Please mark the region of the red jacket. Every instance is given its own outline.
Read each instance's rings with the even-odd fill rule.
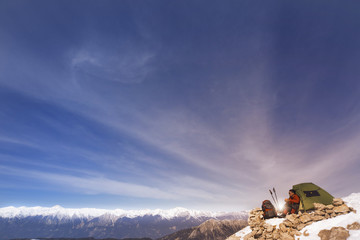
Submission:
[[[296,203],[296,204],[300,203],[300,199],[298,195],[294,194],[293,196],[288,199],[288,202],[292,203]]]

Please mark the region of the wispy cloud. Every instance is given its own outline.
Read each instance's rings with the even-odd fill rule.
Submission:
[[[52,173],[47,173],[34,170],[27,170],[1,166],[0,171],[4,174],[19,176],[26,176],[26,178],[32,178],[39,179],[45,181],[49,181],[55,184],[64,187],[69,190],[76,191],[80,191],[87,194],[108,194],[125,196],[145,198],[166,199],[172,199],[176,197],[171,194],[167,193],[156,188],[149,187],[144,185],[140,185],[122,182],[100,177],[87,177],[83,178],[75,176]]]
[[[71,66],[74,74],[81,74],[76,77],[90,77],[95,78],[99,81],[105,80],[128,84],[142,83],[152,70],[151,61],[154,57],[154,53],[149,50],[140,49],[136,46],[128,43],[119,43],[119,46],[114,49],[114,46],[107,46],[106,41],[101,44],[85,44],[82,49],[77,49],[72,55]]]

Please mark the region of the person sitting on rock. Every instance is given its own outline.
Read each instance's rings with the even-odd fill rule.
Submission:
[[[295,190],[291,189],[289,191],[289,198],[285,199],[285,203],[286,202],[284,210],[283,215],[292,214],[297,214],[299,210],[300,200],[299,196],[295,193]]]

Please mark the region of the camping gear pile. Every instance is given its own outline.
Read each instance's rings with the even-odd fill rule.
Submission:
[[[292,240],[296,238],[294,237],[302,235],[299,231],[305,227],[315,222],[345,214],[355,211],[354,209],[350,208],[340,199],[334,199],[329,193],[312,183],[304,183],[302,184],[294,185],[293,188],[296,189],[296,193],[300,196],[301,200],[300,207],[301,211],[297,214],[286,215],[284,222],[280,223],[278,229],[276,226],[266,223],[264,218],[265,214],[261,208],[253,209],[250,213],[248,222],[252,232],[248,234],[244,237],[244,240],[267,239],[274,239]]]

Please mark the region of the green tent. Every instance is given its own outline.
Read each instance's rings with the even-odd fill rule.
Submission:
[[[332,203],[334,197],[328,193],[328,192],[316,185],[312,183],[302,183],[300,184],[294,185],[293,188],[296,192],[296,193],[300,198],[300,210],[304,210],[305,211],[309,210],[314,209],[314,207],[313,203],[321,203],[325,205],[333,204]]]

